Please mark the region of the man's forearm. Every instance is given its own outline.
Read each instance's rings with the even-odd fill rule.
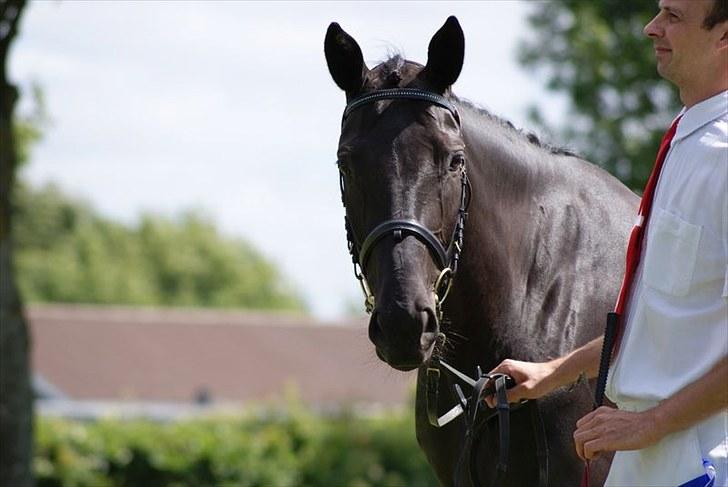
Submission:
[[[552,375],[552,380],[553,388],[564,386],[572,383],[576,381],[582,373],[588,378],[596,377],[598,373],[600,356],[604,337],[600,336],[577,349],[562,357],[553,360],[550,363],[554,368]]]
[[[660,430],[661,436],[685,429],[699,422],[728,407],[728,355],[717,363],[713,368],[700,378],[663,401],[653,409],[656,427]]]
[[[526,362],[510,359],[506,359],[490,372],[491,374],[498,373],[508,374],[516,381],[516,385],[507,391],[508,401],[517,402],[523,399],[537,399],[560,387],[575,383],[582,373],[588,377],[597,376],[603,337],[599,337],[564,356],[547,362]],[[495,407],[495,399],[492,395],[485,399],[489,407]]]

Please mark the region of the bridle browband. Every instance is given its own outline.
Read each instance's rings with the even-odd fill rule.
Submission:
[[[366,280],[364,273],[368,259],[377,243],[391,235],[398,243],[407,235],[411,235],[423,242],[432,255],[441,272],[434,285],[438,320],[442,318],[442,304],[445,300],[452,284],[452,279],[457,270],[463,243],[463,231],[471,194],[465,166],[461,170],[461,195],[457,221],[447,248],[434,233],[416,220],[408,219],[396,219],[384,221],[369,232],[360,245],[354,234],[347,215],[345,221],[348,247],[354,266],[354,273],[365,296],[365,309],[370,314],[375,308],[375,299]],[[422,101],[444,108],[451,112],[459,126],[460,118],[456,108],[447,98],[433,92],[412,88],[397,88],[380,90],[364,94],[353,99],[347,104],[342,117],[342,126],[353,111],[365,105],[379,101],[404,99]],[[342,203],[346,209],[344,175],[340,171],[340,184]]]
[[[342,124],[352,111],[364,105],[378,101],[384,100],[403,99],[418,100],[428,102],[432,104],[437,105],[450,111],[460,125],[460,119],[458,111],[452,103],[445,97],[435,93],[423,90],[412,88],[396,88],[379,90],[361,95],[351,100],[347,105],[344,111],[342,119]]]

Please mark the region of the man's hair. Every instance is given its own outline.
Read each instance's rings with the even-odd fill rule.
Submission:
[[[711,9],[703,22],[703,28],[710,30],[718,24],[728,20],[728,0],[714,0]]]

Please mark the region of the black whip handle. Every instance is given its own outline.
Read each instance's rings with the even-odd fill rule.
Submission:
[[[595,409],[599,407],[603,404],[605,390],[608,372],[618,323],[619,315],[614,312],[607,313],[607,321],[604,336],[603,346],[602,348],[597,382],[595,396],[595,401],[594,405]]]

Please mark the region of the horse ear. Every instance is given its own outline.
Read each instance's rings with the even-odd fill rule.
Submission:
[[[325,55],[329,71],[336,84],[349,95],[361,89],[365,75],[368,70],[364,63],[361,49],[356,41],[340,27],[338,23],[334,22],[328,26],[324,45]]]
[[[464,35],[461,27],[456,17],[450,16],[432,38],[428,48],[428,60],[423,73],[427,80],[434,84],[436,89],[442,93],[457,80],[462,68],[464,56]]]

